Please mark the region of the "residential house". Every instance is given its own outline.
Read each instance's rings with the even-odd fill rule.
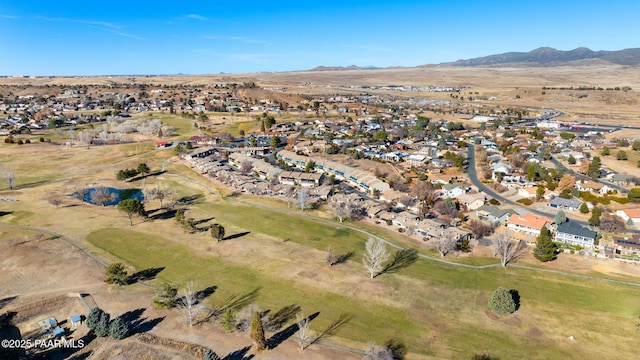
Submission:
[[[602,195],[607,193],[612,190],[609,186],[605,185],[592,181],[579,181],[573,186],[580,191],[584,191],[598,193]]]
[[[640,255],[640,234],[634,234],[631,238],[627,237],[614,237],[612,242],[615,253],[621,255]]]
[[[485,204],[486,199],[486,195],[484,193],[480,193],[472,194],[465,193],[457,196],[458,203],[464,206],[469,210],[476,210]]]
[[[503,177],[508,174],[509,174],[513,171],[513,167],[507,164],[501,163],[494,163],[496,164],[491,164],[492,176],[492,180],[496,180],[498,176],[499,172]]]
[[[569,220],[557,226],[555,241],[564,243],[568,245],[576,245],[585,248],[593,248],[595,240],[597,236],[597,232],[588,229],[573,221]]]
[[[619,174],[611,173],[607,178],[613,183],[622,186],[627,186],[632,184],[635,177],[636,176],[624,174]]]
[[[420,166],[424,165],[427,159],[428,158],[424,155],[417,154],[413,154],[409,156],[408,156],[406,160],[409,165],[412,166]]]
[[[567,199],[560,197],[554,197],[548,204],[550,207],[558,209],[563,209],[575,211],[579,210],[579,209],[583,202],[575,198]]]
[[[541,229],[545,226],[553,224],[555,222],[551,219],[546,217],[540,216],[535,215],[531,213],[526,213],[521,215],[519,214],[512,214],[509,218],[507,222],[507,227],[508,229],[516,231],[530,235],[539,236]]]
[[[309,173],[294,171],[283,171],[278,176],[278,180],[280,184],[295,185],[299,185],[303,187],[313,188],[319,186],[324,176],[322,173]]]
[[[518,195],[523,197],[525,198],[532,199],[536,198],[537,192],[537,188],[535,187],[530,187],[526,188],[523,188],[519,189],[518,194]]]
[[[507,222],[509,218],[513,213],[513,211],[509,209],[502,209],[497,206],[491,205],[484,205],[476,210],[476,214],[479,219],[489,221],[489,222],[503,225]]]
[[[639,222],[640,220],[640,209],[623,209],[625,210],[620,210],[616,211],[616,215],[623,219],[626,223],[630,220],[635,224]]]
[[[464,194],[470,190],[470,186],[460,183],[449,183],[442,185],[442,188],[440,192],[440,198],[456,198],[461,195]]]

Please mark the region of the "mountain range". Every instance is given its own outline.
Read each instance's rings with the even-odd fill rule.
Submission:
[[[585,47],[581,47],[567,51],[563,51],[548,47],[543,47],[527,52],[511,52],[446,63],[439,65],[460,66],[479,66],[514,65],[549,66],[571,65],[571,63],[588,61],[592,63],[596,61],[604,61],[615,64],[624,65],[640,65],[640,48],[634,48],[615,51],[594,51]]]
[[[469,59],[437,64],[443,66],[458,66],[462,67],[485,66],[555,66],[578,65],[595,65],[614,64],[632,66],[640,65],[640,48],[633,48],[614,51],[594,51],[585,47],[581,47],[568,51],[564,51],[549,47],[541,47],[529,52],[510,52]],[[321,66],[311,69],[311,71],[361,70],[369,70],[384,69],[372,66],[363,67],[353,65],[345,67],[339,66]],[[423,65],[417,67],[432,66],[434,65]],[[397,67],[388,67],[388,69]]]

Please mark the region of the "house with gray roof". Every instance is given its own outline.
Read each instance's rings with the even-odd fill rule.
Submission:
[[[560,197],[554,197],[547,205],[553,208],[560,209],[572,210],[575,211],[579,209],[583,202],[575,198],[567,199]]]
[[[597,233],[588,229],[573,221],[570,220],[558,225],[555,238],[555,241],[564,243],[568,245],[577,245],[586,248],[593,248]]]
[[[509,218],[514,212],[509,209],[502,209],[497,206],[487,204],[482,206],[476,210],[476,214],[479,219],[482,220],[488,221],[492,223],[497,223],[502,225],[506,224],[506,223]]]

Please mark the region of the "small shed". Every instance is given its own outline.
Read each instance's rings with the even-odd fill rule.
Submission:
[[[65,331],[64,328],[58,326],[54,328],[52,333],[54,337],[64,336],[65,335]]]
[[[75,315],[71,315],[69,318],[70,323],[73,329],[81,325],[82,321],[81,316],[76,314]]]

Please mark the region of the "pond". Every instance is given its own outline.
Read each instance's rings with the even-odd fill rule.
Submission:
[[[121,200],[132,199],[145,200],[141,190],[142,189],[131,188],[133,189],[119,189],[108,187],[98,187],[94,188],[89,188],[82,190],[82,199],[83,201],[91,204],[104,206],[117,205]],[[74,196],[78,197],[79,193],[73,193]]]

